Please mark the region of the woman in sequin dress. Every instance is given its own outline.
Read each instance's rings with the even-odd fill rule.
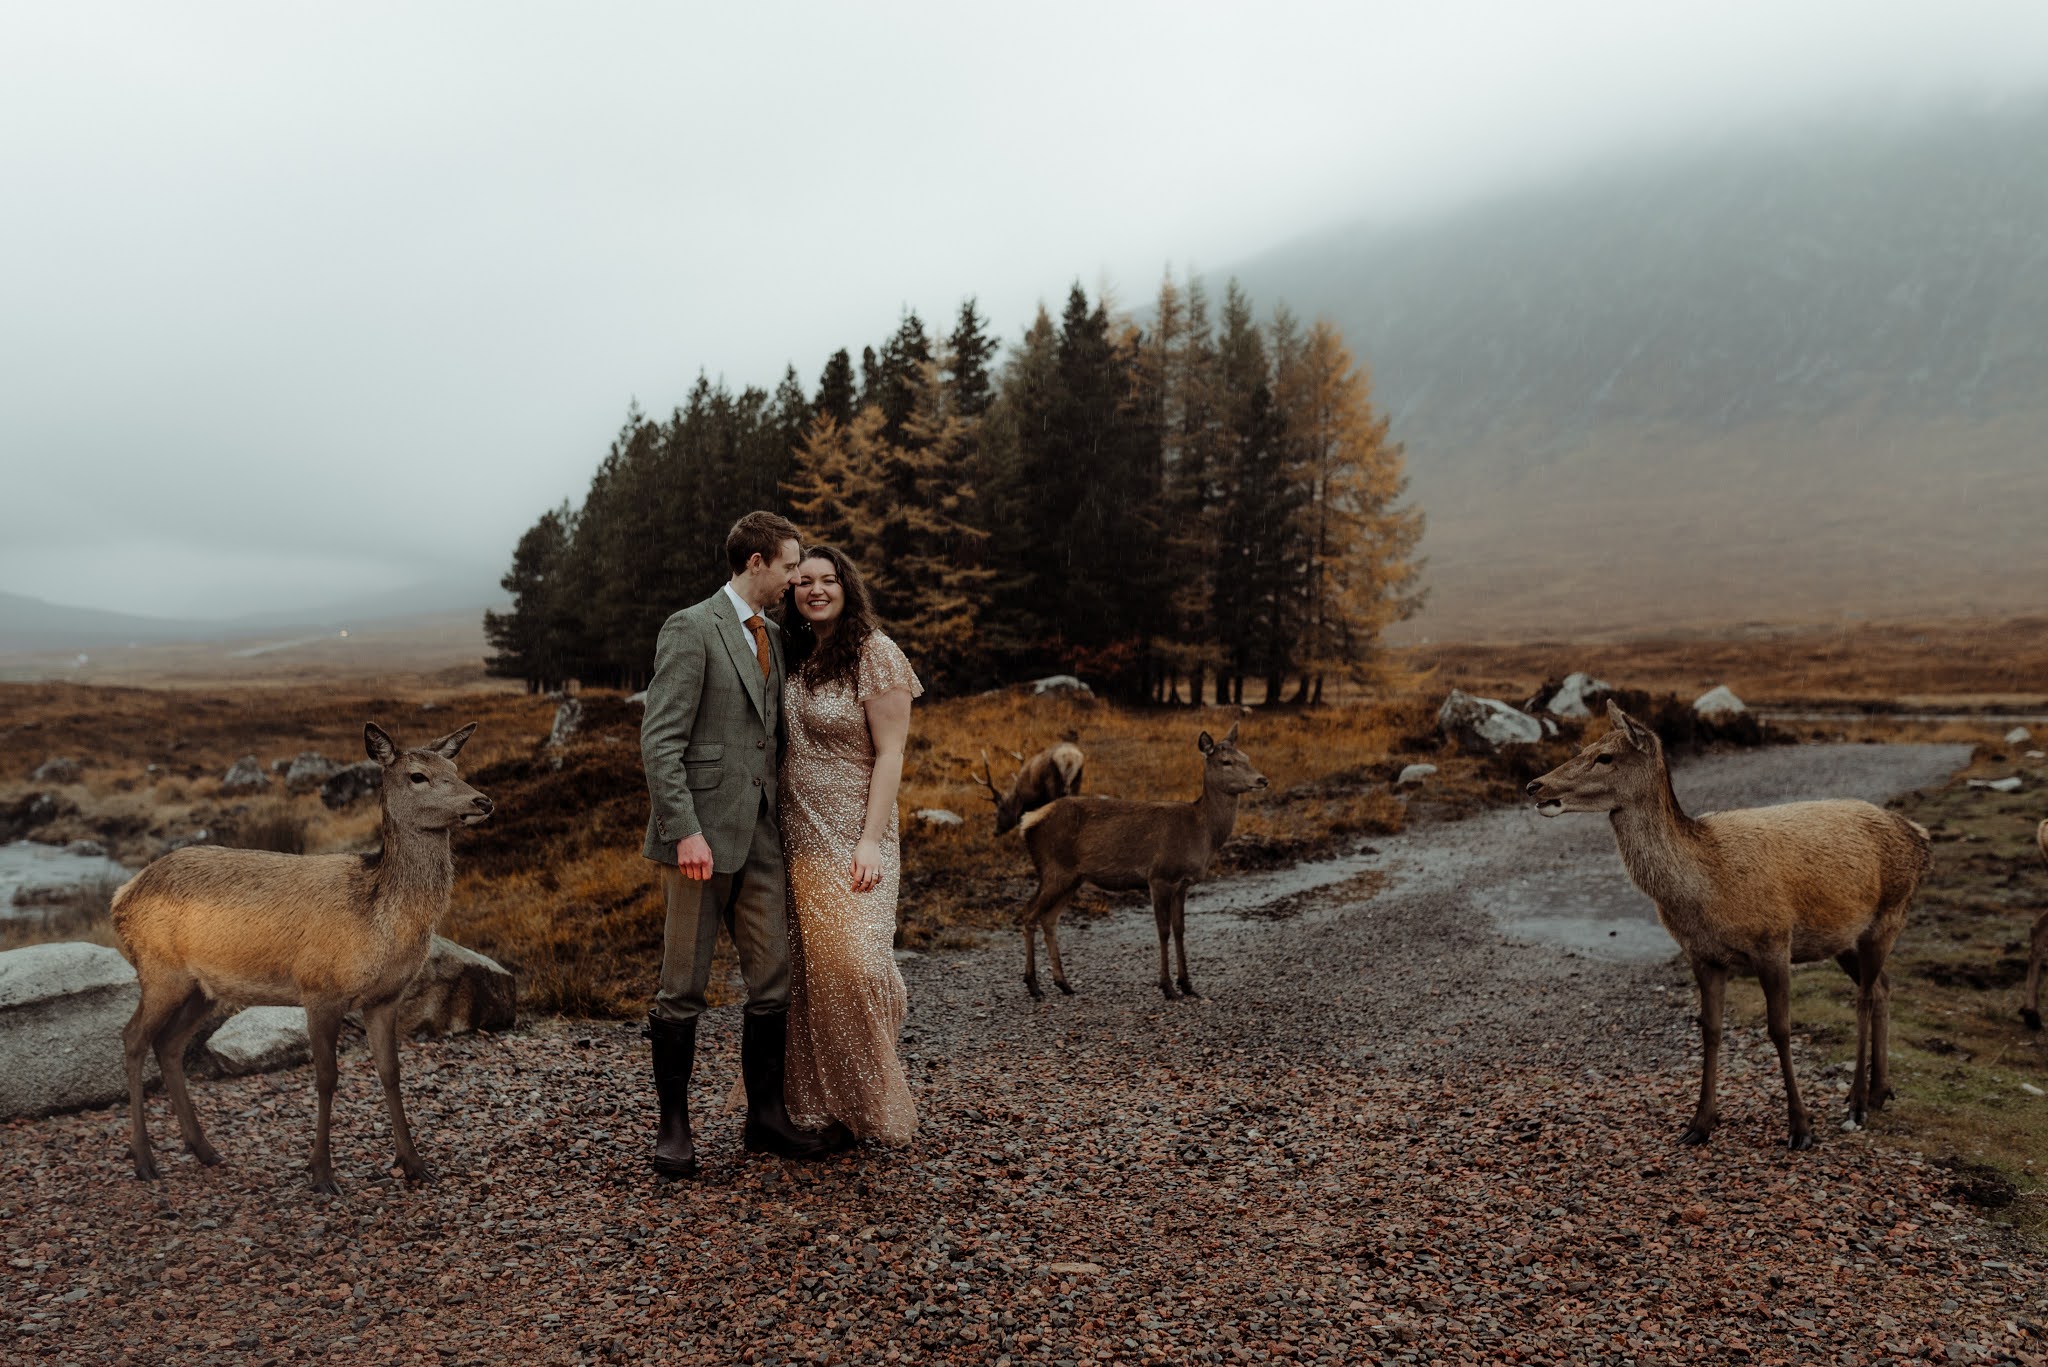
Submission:
[[[787,746],[781,774],[779,814],[784,843],[790,916],[791,980],[785,1094],[790,1115],[802,1126],[842,1125],[855,1137],[895,1146],[909,1142],[917,1115],[896,1049],[908,999],[893,953],[900,872],[897,802],[913,698],[924,690],[900,648],[878,629],[859,571],[840,551],[822,545],[807,552],[785,604],[791,652],[785,695]]]

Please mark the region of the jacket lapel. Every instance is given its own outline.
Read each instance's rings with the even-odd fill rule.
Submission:
[[[765,727],[772,725],[766,697],[766,683],[762,678],[757,657],[748,633],[739,620],[729,594],[722,587],[714,598],[713,612],[720,622],[720,633],[736,670]]]

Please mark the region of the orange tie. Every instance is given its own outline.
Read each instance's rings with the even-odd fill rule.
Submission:
[[[769,643],[765,630],[765,622],[762,616],[756,614],[746,619],[744,625],[752,632],[759,664],[765,682],[772,678],[772,660]]]

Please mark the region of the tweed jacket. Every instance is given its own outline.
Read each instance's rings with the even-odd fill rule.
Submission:
[[[774,668],[764,682],[754,646],[723,586],[705,601],[671,615],[660,630],[641,732],[641,749],[652,806],[642,854],[651,859],[674,866],[678,841],[701,832],[711,848],[716,873],[736,872],[745,864],[765,793],[769,813],[775,810],[782,731],[783,647],[780,627],[766,622]]]

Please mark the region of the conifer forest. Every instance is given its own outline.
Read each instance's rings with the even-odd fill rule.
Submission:
[[[834,352],[810,392],[791,367],[772,391],[699,379],[666,419],[630,408],[579,505],[548,509],[519,540],[503,582],[513,605],[485,617],[493,672],[550,691],[570,681],[628,689],[645,685],[660,624],[722,583],[724,534],[737,517],[757,507],[787,514],[813,543],[835,544],[860,565],[881,619],[934,690],[949,694],[1059,671],[1128,702],[1316,703],[1329,680],[1361,678],[1372,666],[1381,631],[1419,606],[1421,511],[1404,503],[1403,451],[1372,402],[1368,373],[1328,321],[1305,326],[1283,307],[1262,322],[1235,281],[1216,305],[1199,279],[1166,279],[1146,317],[1127,318],[1073,286],[1057,319],[1043,309],[1016,344],[1001,348],[971,298],[941,337],[910,311],[881,346]]]

